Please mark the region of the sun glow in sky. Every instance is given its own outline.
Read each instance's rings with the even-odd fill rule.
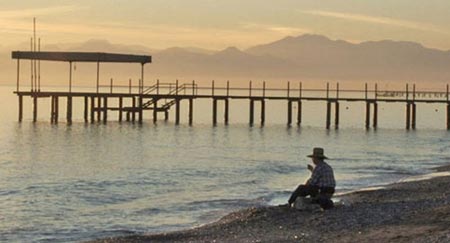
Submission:
[[[148,1],[134,0],[80,0],[76,1],[26,0],[17,1],[0,0],[0,47],[13,47],[28,41],[31,36],[33,16],[37,18],[39,34],[45,43],[67,43],[80,42],[92,39],[105,39],[115,43],[136,44],[158,49],[176,46],[186,47],[191,46],[209,49],[220,49],[232,46],[243,48],[276,40],[289,35],[293,36],[308,33],[320,34],[335,39],[342,39],[355,42],[386,39],[420,42],[426,46],[446,50],[450,49],[450,0],[342,0],[338,1],[296,0],[263,1],[257,0],[152,0]]]

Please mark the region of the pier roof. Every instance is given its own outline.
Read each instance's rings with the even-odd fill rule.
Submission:
[[[144,55],[117,54],[113,53],[87,52],[42,52],[20,51],[12,51],[12,59],[22,59],[35,60],[52,61],[75,62],[101,62],[124,63],[140,63],[142,64],[151,63],[153,57]]]

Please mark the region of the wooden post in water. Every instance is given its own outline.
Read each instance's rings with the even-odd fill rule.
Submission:
[[[108,97],[106,96],[104,97],[103,98],[103,123],[107,124],[105,123],[107,123],[107,119],[108,115],[107,117],[108,107]]]
[[[366,100],[366,119],[365,124],[366,130],[370,129],[370,120],[371,116],[370,118],[371,114],[370,116],[371,103],[370,102]],[[367,85],[366,87],[366,92],[367,90]]]
[[[377,102],[375,102],[373,103],[374,107],[374,111],[373,124],[373,128],[376,129],[377,129],[378,125],[378,106]]]
[[[288,100],[287,116],[287,125],[290,126],[291,126],[292,122],[292,101],[290,100]]]
[[[450,103],[447,103],[447,130],[450,130]]]
[[[51,96],[51,124],[55,123],[54,122],[54,118],[55,114],[54,115],[55,111],[54,113],[55,109],[55,101],[54,96]]]
[[[89,101],[88,96],[84,96],[84,122],[87,123],[88,123],[88,119]]]
[[[91,107],[90,110],[90,119],[91,123],[94,123],[95,121],[95,97],[93,96],[89,97],[91,98],[90,107]]]
[[[326,129],[328,130],[330,129],[331,119],[331,103],[328,99],[327,101],[326,122]],[[327,86],[327,94],[328,92],[328,84]]]
[[[133,123],[135,122],[136,118],[136,99],[134,95],[132,98],[132,108],[131,119]]]
[[[33,122],[36,122],[37,120],[37,112],[38,106],[37,108],[38,104],[37,95],[34,95],[33,98]]]
[[[217,99],[213,98],[213,107],[212,122],[214,126],[217,125]]]
[[[338,129],[339,127],[339,115],[340,117],[339,110],[339,103],[337,100],[335,103],[335,129]]]
[[[23,96],[21,95],[19,95],[19,108],[18,121],[21,122],[22,122],[23,118]]]
[[[99,95],[97,98],[97,110],[96,108],[97,112],[97,121],[101,121],[101,109],[102,111],[101,106],[102,108],[101,103],[101,98]]]
[[[227,97],[225,100],[224,121],[225,125],[228,125],[229,121],[229,100]]]
[[[123,96],[119,97],[119,111],[118,109],[119,113],[118,116],[119,122],[122,122],[123,118],[123,97],[121,97]]]
[[[409,130],[410,130],[411,120],[410,122],[411,114],[411,107],[409,101],[406,105],[406,129]]]
[[[263,98],[261,101],[261,125],[264,125],[265,123],[265,101]]]
[[[175,124],[178,125],[179,125],[180,121],[180,99],[177,98],[175,104]]]
[[[157,122],[158,112],[158,100],[157,98],[153,98],[153,122],[155,123]]]
[[[411,104],[412,110],[411,125],[412,129],[415,130],[416,128],[416,104],[414,103]]]
[[[253,126],[254,122],[254,100],[252,99],[250,99],[250,104],[249,119],[249,125],[252,126]]]
[[[67,123],[70,124],[72,123],[72,96],[69,95],[67,98]]]
[[[138,116],[139,114],[138,120],[139,124],[142,124],[143,122],[143,99],[142,95],[141,95],[138,100],[139,106],[139,112]],[[143,89],[143,88],[144,87],[140,88]],[[143,83],[142,84],[143,86]]]
[[[300,126],[302,122],[302,102],[303,101],[299,100],[297,102],[297,125]]]
[[[189,100],[189,118],[188,116],[189,121],[189,125],[192,125],[193,123],[193,100],[191,97]]]
[[[168,121],[169,119],[169,113],[166,109],[164,112],[165,116],[165,121]]]
[[[57,96],[55,96],[55,123],[58,123],[59,115],[59,97]]]

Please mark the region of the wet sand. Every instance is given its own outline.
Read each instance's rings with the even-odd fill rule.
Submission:
[[[250,208],[229,214],[218,221],[204,226],[183,231],[149,235],[141,235],[103,239],[93,242],[450,242],[450,175],[417,181],[410,181],[393,184],[377,190],[355,192],[340,196],[342,200],[334,209],[315,213],[295,210],[286,206],[272,206],[256,208]],[[447,165],[446,172],[450,169]],[[446,170],[440,168],[441,172]]]

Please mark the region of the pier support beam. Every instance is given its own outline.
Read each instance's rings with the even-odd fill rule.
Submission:
[[[261,125],[263,126],[265,123],[265,101],[263,98],[261,101]]]
[[[175,104],[175,124],[178,125],[180,124],[180,99],[176,99]]]
[[[67,112],[66,116],[67,120],[67,123],[70,124],[72,123],[72,96],[68,96],[67,99],[67,109],[66,113]]]
[[[253,126],[254,122],[254,101],[252,98],[250,101],[249,119],[249,125],[252,126]]]
[[[54,122],[55,114],[55,97],[53,96],[51,96],[51,114],[50,112],[51,118],[51,124],[55,123]]]
[[[97,112],[97,121],[101,121],[101,97],[99,97],[101,96],[97,97],[97,103],[98,101],[97,106],[97,110],[96,108]]]
[[[169,119],[169,113],[166,109],[164,112],[165,116],[165,121],[168,121]]]
[[[292,101],[290,100],[288,100],[287,121],[287,125],[290,126],[291,126],[292,122]]]
[[[33,122],[36,122],[37,120],[37,116],[38,102],[37,98],[38,99],[36,95],[34,96],[33,97]]]
[[[300,126],[302,122],[302,103],[300,99],[297,103],[297,125]]]
[[[89,101],[88,96],[84,96],[84,122],[87,123],[88,123],[88,119]]]
[[[138,120],[139,124],[142,124],[143,122],[143,98],[141,95],[138,99],[138,104],[139,102],[138,107],[139,105],[138,110],[139,108],[138,115]]]
[[[153,98],[153,122],[156,123],[157,121],[158,113],[157,115],[158,111],[158,100],[157,98]]]
[[[106,125],[108,116],[107,114],[108,112],[108,97],[106,96],[104,97],[103,98],[103,110],[102,108],[103,114],[103,123],[105,123]]]
[[[189,125],[192,125],[193,123],[193,99],[191,99],[193,98],[189,99],[189,115],[188,119],[189,121]]]
[[[229,123],[229,99],[227,99],[229,98],[225,99],[224,117],[224,121],[225,125],[228,125]]]
[[[367,130],[370,129],[370,120],[371,116],[370,112],[371,108],[371,104],[370,102],[366,102],[366,115],[365,126]]]
[[[18,98],[19,100],[19,108],[18,121],[21,122],[22,122],[23,118],[23,96],[21,95],[20,94]]]
[[[407,103],[406,106],[406,129],[409,130],[411,129],[411,108],[410,103]]]
[[[376,129],[377,129],[378,125],[378,103],[374,102],[376,103],[373,103],[374,109],[373,125],[373,128]]]
[[[328,130],[330,129],[331,121],[331,102],[329,101],[327,101],[327,106],[326,121],[326,129]]]
[[[119,97],[119,111],[118,118],[119,122],[122,122],[123,118],[123,97]]]
[[[212,110],[213,110],[212,114],[213,112],[212,117],[212,122],[215,127],[217,124],[217,99],[214,99],[213,97],[213,105]]]
[[[450,103],[448,103],[447,106],[447,130],[450,130]]]
[[[413,103],[411,105],[412,112],[411,117],[411,128],[414,130],[416,130],[416,105],[417,104]]]
[[[95,121],[95,97],[93,96],[89,97],[91,98],[90,109],[90,119],[91,123],[94,123]]]
[[[136,98],[134,97],[132,97],[132,106],[131,119],[133,123],[135,122],[136,118]]]
[[[335,104],[335,129],[338,129],[339,127],[340,109],[339,111],[340,105],[339,107],[339,102],[336,101]]]

